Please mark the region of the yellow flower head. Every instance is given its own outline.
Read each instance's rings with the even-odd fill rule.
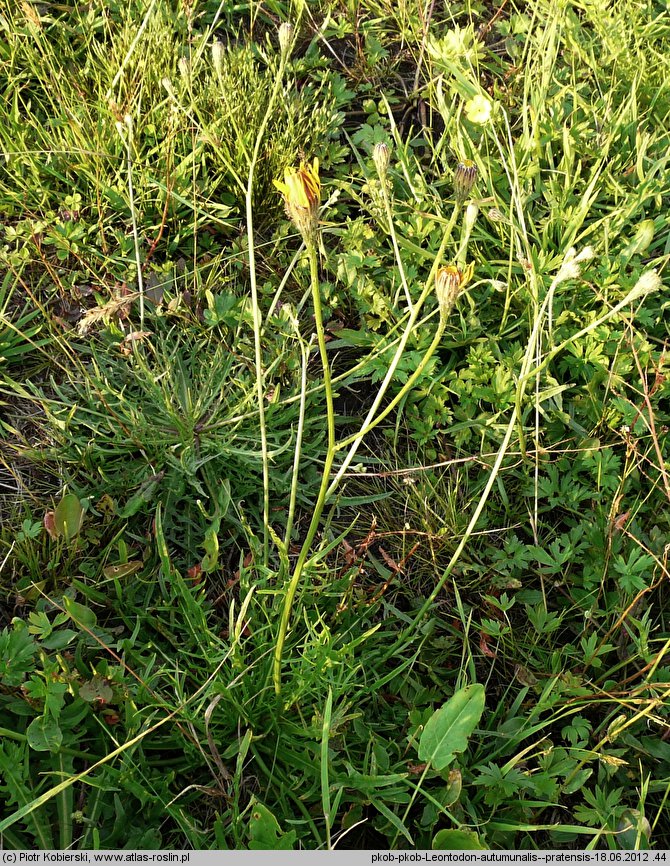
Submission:
[[[274,180],[274,184],[284,197],[287,214],[304,236],[313,237],[318,225],[318,212],[320,197],[319,161],[316,157],[311,165],[301,161],[299,168],[285,168],[284,181]]]
[[[468,120],[473,123],[483,125],[487,123],[491,117],[492,113],[492,103],[486,96],[479,94],[468,101],[465,106],[465,113]]]

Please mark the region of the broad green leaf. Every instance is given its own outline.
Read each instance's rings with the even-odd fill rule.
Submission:
[[[467,747],[468,739],[475,729],[483,713],[485,701],[485,694],[483,686],[479,684],[473,684],[458,691],[439,709],[431,717],[426,724],[420,738],[418,753],[420,760],[428,762],[437,770],[442,770],[453,760],[456,754],[464,751]]]
[[[563,792],[566,794],[572,794],[580,790],[593,773],[593,769],[587,768],[578,771],[562,788]]]
[[[447,829],[439,830],[432,840],[432,850],[488,850],[479,838],[478,834],[470,831]]]
[[[71,642],[79,633],[71,629],[62,629],[53,633],[47,638],[40,641],[41,645],[44,649],[57,651],[61,650]]]
[[[60,748],[63,738],[63,734],[56,721],[50,716],[42,716],[35,718],[26,731],[28,743],[33,750],[38,751],[49,751],[56,752]]]
[[[63,606],[75,624],[81,627],[92,629],[97,623],[97,618],[95,614],[90,608],[71,599],[67,596],[62,597]]]
[[[275,816],[260,802],[256,801],[253,805],[248,825],[249,835],[249,850],[293,850],[296,836],[294,829],[286,834],[282,832]]]
[[[142,564],[139,560],[135,560],[132,562],[122,562],[117,565],[109,565],[102,569],[102,573],[110,580],[121,580],[125,577],[129,577],[142,569]]]
[[[68,541],[74,538],[80,531],[83,520],[84,513],[79,500],[75,494],[67,494],[61,500],[54,512],[54,528],[58,536],[62,536]]]
[[[625,850],[645,850],[649,849],[652,832],[651,826],[647,818],[637,809],[627,809],[622,815],[617,826],[617,835],[616,837],[619,847]]]

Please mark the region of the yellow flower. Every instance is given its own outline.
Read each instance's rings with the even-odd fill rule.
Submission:
[[[301,161],[299,168],[289,168],[285,169],[284,181],[274,180],[274,184],[284,197],[287,213],[304,237],[312,237],[318,226],[318,211],[320,200],[319,162],[316,157],[311,165]]]
[[[492,111],[492,103],[488,98],[482,95],[476,95],[465,104],[465,113],[468,120],[477,124],[483,125],[490,119]]]

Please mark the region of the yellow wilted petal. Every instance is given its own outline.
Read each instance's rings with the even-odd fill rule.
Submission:
[[[311,165],[301,162],[299,168],[285,168],[284,183],[275,180],[275,185],[280,191],[284,197],[287,213],[304,236],[312,236],[318,227],[318,208],[320,200],[320,182],[318,172],[319,162],[316,157]]]

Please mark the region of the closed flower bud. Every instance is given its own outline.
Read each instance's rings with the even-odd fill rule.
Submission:
[[[463,225],[464,225],[464,229],[467,233],[469,235],[474,227],[479,210],[478,206],[473,203],[469,203],[465,211]]]
[[[290,49],[293,36],[293,26],[287,22],[283,22],[278,29],[278,37],[281,54],[288,56]]]
[[[222,75],[224,55],[225,55],[225,47],[222,41],[218,40],[212,44],[212,60],[215,71],[218,77]]]
[[[461,273],[457,267],[453,266],[448,266],[440,269],[437,274],[435,281],[436,293],[440,310],[451,309],[457,297],[460,290],[461,280]]]
[[[435,279],[436,294],[441,318],[446,317],[451,311],[459,295],[471,279],[474,269],[474,263],[470,263],[464,270],[452,265],[440,268]]]
[[[190,64],[189,60],[185,57],[181,57],[178,61],[178,67],[180,74],[184,80],[188,81],[190,77]]]
[[[457,203],[462,205],[469,196],[475,183],[478,172],[477,166],[470,160],[463,160],[457,165],[454,177],[454,191]]]
[[[378,142],[373,149],[373,159],[375,166],[380,178],[383,179],[386,175],[390,162],[390,148],[385,142]]]
[[[488,210],[486,214],[489,220],[492,222],[504,223],[509,224],[509,220],[497,207],[493,207]]]

